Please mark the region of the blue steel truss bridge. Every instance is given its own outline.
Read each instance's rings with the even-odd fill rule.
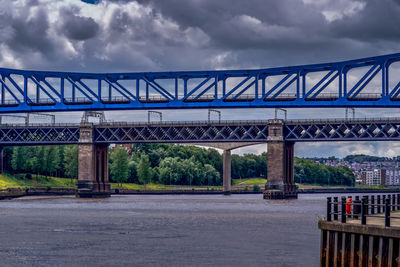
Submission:
[[[400,107],[400,53],[388,55],[331,63],[259,69],[207,71],[153,72],[131,73],[81,73],[20,70],[0,68],[0,113],[43,111],[123,110],[156,109],[238,108],[315,107]]]
[[[238,70],[122,73],[87,73],[20,70],[0,68],[0,113],[28,113],[50,111],[88,111],[176,109],[255,108],[353,108],[357,107],[378,108],[400,108],[400,53],[331,63],[271,68]],[[27,145],[79,144],[78,197],[106,196],[110,194],[108,174],[108,145],[122,143],[187,143],[223,149],[223,171],[224,191],[230,192],[231,149],[254,144],[268,143],[268,181],[264,193],[264,198],[284,198],[297,197],[294,181],[294,142],[334,141],[398,141],[400,137],[400,118],[375,119],[303,120],[236,121],[198,122],[123,123],[39,124],[17,125],[0,124],[0,146]]]

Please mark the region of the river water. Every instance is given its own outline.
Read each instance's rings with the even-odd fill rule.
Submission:
[[[113,196],[109,199],[95,200],[83,200],[72,197],[27,197],[0,202],[0,266],[7,266],[308,266],[319,266],[319,241],[320,233],[317,226],[318,219],[325,213],[327,195],[317,194],[300,194],[298,200],[283,200],[267,201],[262,199],[262,195],[145,195]]]

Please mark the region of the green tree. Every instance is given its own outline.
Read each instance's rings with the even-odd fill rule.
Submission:
[[[207,182],[207,185],[220,185],[221,181],[220,178],[220,174],[213,166],[209,164],[205,164],[204,167],[204,175]]]
[[[76,145],[70,145],[65,147],[64,152],[64,158],[65,174],[72,179],[74,178],[78,178],[78,146]]]
[[[46,158],[45,147],[41,146],[39,146],[36,151],[37,163],[36,165],[38,169],[38,173],[42,173],[42,174],[46,173],[47,175],[47,162]]]
[[[308,159],[295,158],[295,170],[294,177],[296,182],[308,184],[312,183],[313,184],[341,185],[347,185],[351,186],[354,185],[355,178],[353,173],[349,168],[344,166],[336,167],[328,166],[320,164]]]
[[[50,175],[55,173],[58,170],[60,162],[59,153],[58,148],[55,146],[47,146],[45,149],[44,153],[45,155],[45,172],[50,174]]]
[[[149,157],[146,155],[142,155],[139,163],[137,169],[139,182],[143,183],[145,187],[151,180],[152,176],[152,172],[150,164]]]
[[[41,172],[41,168],[39,159],[37,155],[33,156],[29,161],[29,163],[32,167],[32,172],[36,174],[36,181],[40,172]]]
[[[58,146],[58,150],[59,160],[58,168],[57,172],[59,177],[64,177],[65,173],[65,146],[61,145],[62,146]]]
[[[124,147],[116,147],[110,154],[111,163],[110,166],[111,177],[114,182],[120,183],[124,182],[128,180],[129,169],[128,162],[129,164],[128,157],[129,155],[127,151]]]
[[[137,169],[137,165],[139,164],[135,161],[131,159],[128,163],[128,182],[134,183],[138,182]]]
[[[13,147],[13,151],[11,163],[13,168],[14,172],[18,172],[22,170],[22,167],[24,163],[24,158],[23,147],[19,146],[15,146],[17,147]]]
[[[13,171],[11,161],[12,161],[13,151],[13,147],[4,147],[3,150],[3,158],[4,170],[10,172],[12,172]]]

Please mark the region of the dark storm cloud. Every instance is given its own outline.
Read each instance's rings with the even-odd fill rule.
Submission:
[[[12,38],[2,39],[11,50],[37,53],[45,58],[57,47],[57,58],[49,61],[32,62],[29,57],[19,58],[23,65],[31,67],[40,67],[67,69],[71,67],[96,71],[138,71],[221,68],[243,68],[312,63],[347,59],[397,51],[397,44],[393,43],[400,35],[399,18],[394,14],[399,14],[399,0],[371,0],[365,3],[365,7],[348,14],[349,3],[361,4],[363,0],[314,1],[310,0],[249,0],[245,1],[225,0],[188,0],[184,1],[176,0],[103,1],[98,5],[81,5],[78,9],[78,3],[51,6],[46,0],[30,0],[26,7],[13,7],[28,11],[33,5],[42,10],[29,12],[11,11]],[[337,12],[340,18],[329,21],[324,13],[325,10]],[[90,16],[91,12],[97,12],[99,7],[108,15],[102,17]],[[48,15],[56,12],[58,18],[55,23],[49,23]]]
[[[73,6],[68,8],[62,8],[60,11],[61,22],[60,23],[60,29],[63,34],[72,40],[78,40],[80,41],[89,39],[95,37],[98,33],[100,28],[93,18],[76,15],[76,13],[79,13],[79,9]]]
[[[400,41],[400,0],[365,0],[365,8],[353,15],[345,18],[333,24],[332,25],[332,29],[336,37],[344,37],[363,41],[367,42],[372,41]]]
[[[8,46],[13,50],[17,52],[38,52],[44,55],[49,55],[53,52],[54,48],[54,43],[48,31],[50,27],[47,14],[45,10],[40,7],[37,11],[32,13],[28,18],[24,16],[16,17],[11,18],[9,22],[11,25],[12,33],[7,41]]]
[[[254,0],[248,1],[229,1],[225,0],[219,1],[206,0],[202,1],[187,1],[172,0],[168,1],[150,1],[146,3],[164,16],[176,22],[182,27],[198,27],[208,34],[212,39],[215,45],[227,49],[265,49],[267,44],[269,48],[280,48],[289,46],[294,40],[298,45],[302,45],[307,42],[318,42],[326,36],[320,29],[327,24],[321,13],[314,12],[306,6],[300,1],[291,1],[287,0],[277,1]]]
[[[34,6],[38,6],[40,4],[39,0],[28,0],[27,2],[27,6],[32,6],[30,7]]]

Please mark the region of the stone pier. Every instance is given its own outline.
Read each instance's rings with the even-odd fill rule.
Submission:
[[[232,167],[231,162],[232,160],[231,151],[235,149],[252,145],[261,144],[264,142],[257,143],[253,142],[236,142],[238,143],[230,142],[222,142],[220,143],[191,143],[191,145],[196,145],[210,147],[223,150],[222,158],[223,164],[223,169],[222,167],[223,173],[223,191],[225,195],[227,195],[231,194],[231,169]]]
[[[223,188],[224,194],[230,194],[231,190],[231,150],[224,150],[223,153]]]
[[[268,161],[267,172],[267,182],[264,193],[264,199],[274,199],[293,198],[297,198],[297,193],[294,181],[294,142],[285,142],[283,138],[283,120],[269,120],[269,132],[267,152]]]
[[[78,159],[79,163],[78,166],[78,180],[77,184],[78,188],[77,197],[110,197],[110,187],[108,173],[108,144],[93,144],[93,124],[89,123],[83,123],[80,127],[79,152]]]

